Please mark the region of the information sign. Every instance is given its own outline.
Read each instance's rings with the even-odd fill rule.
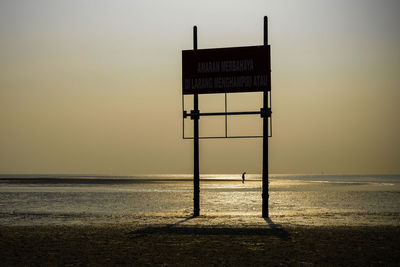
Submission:
[[[246,92],[269,91],[267,78],[270,70],[270,48],[268,44],[261,46],[236,47],[228,48],[186,50],[182,51],[182,94],[201,94],[224,93]]]

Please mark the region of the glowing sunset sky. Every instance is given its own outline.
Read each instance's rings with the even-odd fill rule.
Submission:
[[[198,25],[198,48],[261,45],[263,40],[263,16],[269,16],[269,41],[272,51],[273,137],[270,141],[270,173],[400,173],[400,1],[320,1],[119,1],[56,1],[52,0],[24,1],[0,1],[0,173],[82,173],[95,174],[192,173],[192,141],[182,139],[181,96],[181,50],[192,49],[192,26]],[[262,139],[244,140],[200,140],[200,173],[238,173],[245,170],[249,173],[261,173]],[[258,133],[262,119],[256,117],[232,119],[231,130],[240,133]],[[229,95],[231,109],[259,109],[259,102],[256,95]],[[200,134],[220,133],[223,121],[201,118]],[[222,96],[200,98],[200,111],[223,108]]]

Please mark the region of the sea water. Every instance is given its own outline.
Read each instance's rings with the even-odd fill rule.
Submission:
[[[193,184],[191,175],[102,176],[55,175],[0,175],[0,225],[98,224],[111,223],[153,224],[174,223],[177,219],[190,217],[193,210]],[[280,224],[311,225],[400,225],[400,175],[271,175],[269,186],[269,212],[271,220]],[[220,175],[202,175],[200,182],[200,206],[203,223],[218,224],[236,224],[245,225],[260,223],[262,204],[262,183],[260,175],[246,175],[246,180],[243,184],[239,174]]]

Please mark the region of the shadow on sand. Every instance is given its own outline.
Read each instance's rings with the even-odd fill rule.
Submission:
[[[268,225],[268,227],[263,226],[255,227],[248,227],[244,226],[238,227],[200,226],[191,225],[187,226],[181,226],[179,225],[185,222],[197,218],[192,216],[191,216],[172,224],[170,224],[163,226],[150,226],[133,231],[127,234],[132,238],[139,238],[147,235],[158,234],[162,234],[167,235],[171,234],[176,235],[233,235],[237,236],[241,235],[246,236],[274,236],[279,238],[283,240],[289,240],[290,236],[289,232],[280,225],[276,224],[269,218],[264,218]]]

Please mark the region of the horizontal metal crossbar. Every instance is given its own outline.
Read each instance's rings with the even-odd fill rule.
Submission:
[[[199,139],[230,139],[230,138],[234,139],[241,138],[263,138],[263,136],[214,136],[216,137],[211,136],[208,136],[204,137],[199,137]],[[195,139],[192,137],[183,137],[183,139]]]
[[[261,114],[261,111],[249,111],[245,112],[219,112],[203,113],[199,113],[199,116],[218,116],[235,115],[246,115]]]
[[[185,118],[189,117],[192,119],[197,118],[201,116],[221,116],[240,115],[261,115],[262,119],[265,116],[271,117],[271,111],[269,108],[266,112],[262,107],[260,110],[260,111],[254,111],[234,112],[218,112],[200,113],[199,111],[191,110],[191,112],[189,114],[185,109],[183,112],[183,118]]]

